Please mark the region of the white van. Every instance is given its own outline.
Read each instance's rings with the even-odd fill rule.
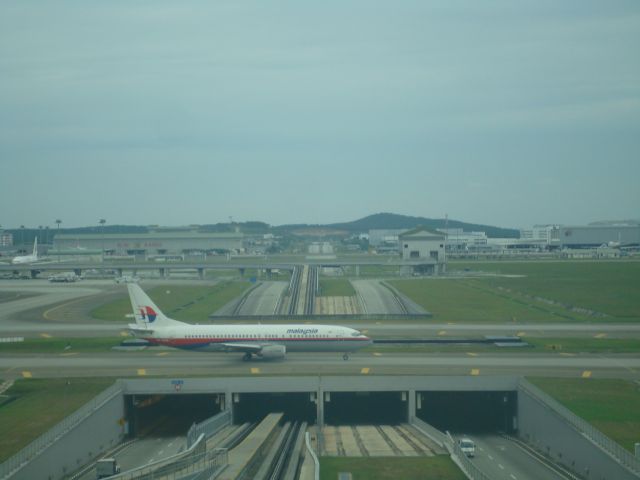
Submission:
[[[458,443],[461,450],[467,457],[474,457],[475,455],[475,443],[470,439],[466,437],[463,437],[459,439]]]

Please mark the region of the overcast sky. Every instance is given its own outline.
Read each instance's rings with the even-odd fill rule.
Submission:
[[[272,224],[348,222],[378,211],[466,221],[518,228],[540,223],[584,224],[596,220],[640,218],[640,3],[636,1],[516,1],[268,1],[5,1],[0,2],[0,225],[5,227],[51,225],[59,217],[65,226],[95,225],[101,217],[109,224],[178,225],[257,220]]]

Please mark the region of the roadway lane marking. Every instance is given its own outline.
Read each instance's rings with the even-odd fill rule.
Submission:
[[[477,353],[471,352],[466,352],[468,356],[475,357],[477,356]]]
[[[502,470],[504,470],[504,466],[502,464],[498,464],[498,467]]]
[[[517,478],[514,474],[510,474],[510,476],[513,480],[517,480]]]
[[[437,335],[442,336],[446,334],[446,330],[442,330],[437,333],[439,334]]]
[[[40,337],[45,338],[52,338],[52,336],[50,334],[46,333],[42,333],[41,332]]]
[[[156,356],[165,356],[169,355],[169,352],[159,352],[161,353],[157,353]]]
[[[74,299],[74,300],[70,301],[54,307],[47,310],[43,313],[43,317],[47,320],[53,320],[49,317],[49,313],[50,313],[55,310],[65,307],[71,304],[86,300],[86,296],[82,296],[84,297]]]
[[[138,376],[145,376],[146,374],[146,369],[137,369],[137,372]]]
[[[588,370],[584,370],[586,371],[583,371],[581,377],[584,378],[590,378],[592,374],[592,372]]]
[[[472,369],[470,373],[472,376],[476,376],[480,374],[480,370],[478,369]]]
[[[253,367],[250,370],[252,375],[253,374],[258,374],[260,373],[260,369],[256,367]]]
[[[492,462],[494,460],[492,456],[490,455],[488,455],[488,457]]]
[[[32,378],[32,373],[29,371],[21,371],[23,378]]]
[[[597,339],[604,338],[608,335],[605,333],[600,333],[595,335],[594,334],[594,338],[599,338]]]
[[[369,374],[370,370],[370,369],[371,368],[365,367],[361,369],[361,374],[365,375]]]

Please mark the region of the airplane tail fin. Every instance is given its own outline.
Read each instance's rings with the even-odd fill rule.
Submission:
[[[37,237],[36,235],[34,242],[33,252],[33,256],[37,258]]]
[[[161,327],[176,326],[181,325],[184,323],[169,318],[163,314],[161,310],[155,304],[137,284],[129,283],[127,285],[131,303],[136,323],[139,328],[150,329]]]

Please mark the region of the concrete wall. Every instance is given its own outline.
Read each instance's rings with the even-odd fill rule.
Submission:
[[[97,457],[107,450],[117,445],[123,437],[123,427],[119,421],[124,418],[124,404],[123,395],[119,394],[107,402],[103,406],[49,447],[13,476],[11,480],[31,480],[35,479],[56,480],[74,471],[92,459]]]
[[[637,476],[630,472],[615,461],[606,453],[570,425],[560,416],[521,390],[518,393],[518,417],[519,437],[541,452],[547,454],[554,460],[572,470],[585,479],[594,480],[638,480]]]

